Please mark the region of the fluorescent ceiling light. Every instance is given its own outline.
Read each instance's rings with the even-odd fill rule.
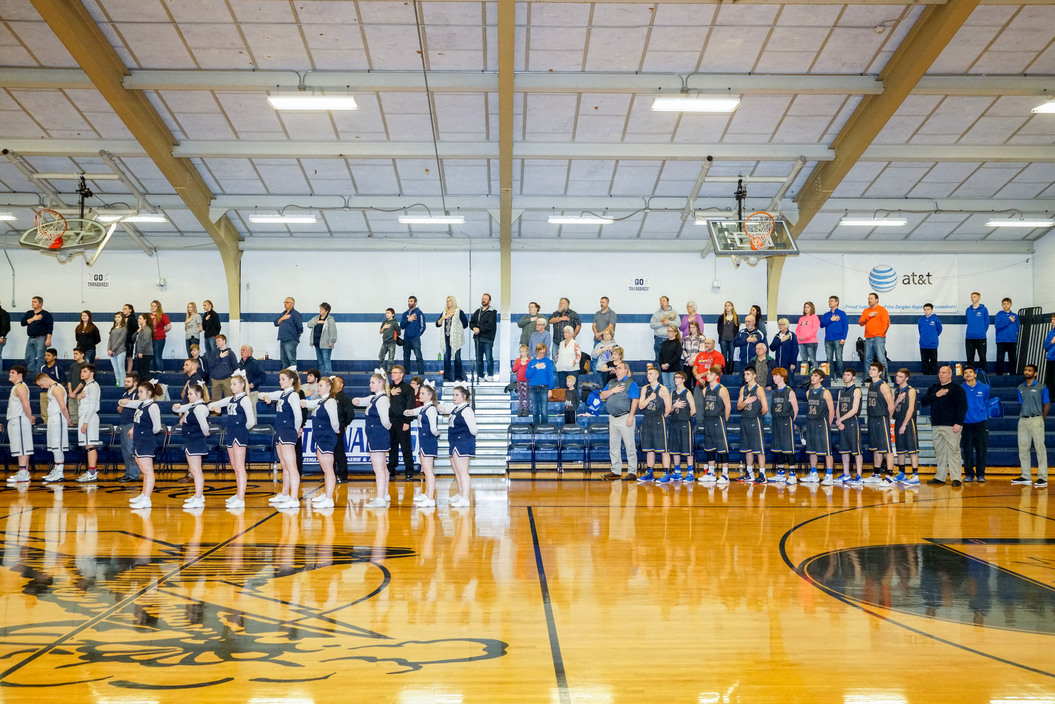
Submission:
[[[17,217],[10,213],[0,213],[0,221],[16,221]]]
[[[407,215],[398,217],[398,221],[402,224],[464,224],[464,216],[431,216],[427,215],[423,216],[416,216]]]
[[[1055,226],[1055,220],[1049,219],[1036,219],[1032,220],[1020,219],[1007,219],[1005,220],[991,220],[986,223],[986,227],[1003,227],[1034,228],[1045,228]]]
[[[267,98],[268,103],[274,110],[305,111],[340,111],[357,110],[358,106],[353,96],[347,95],[324,95],[302,94],[290,94],[288,95],[272,95]]]
[[[99,222],[106,223],[116,222],[137,223],[163,223],[168,221],[164,215],[158,214],[114,215],[100,214],[97,219]]]
[[[317,217],[313,215],[256,215],[248,218],[251,223],[264,224],[314,224],[318,222]]]
[[[597,225],[610,224],[615,221],[610,218],[595,216],[550,216],[547,221],[551,224],[584,224]]]
[[[844,226],[884,227],[902,227],[907,224],[907,220],[902,218],[847,218],[845,217],[840,220],[839,225]]]
[[[739,98],[730,97],[686,96],[680,95],[676,96],[662,96],[655,99],[651,107],[651,111],[674,112],[731,113],[737,108],[740,102]]]
[[[1034,108],[1030,111],[1035,114],[1055,114],[1055,100],[1050,100]]]

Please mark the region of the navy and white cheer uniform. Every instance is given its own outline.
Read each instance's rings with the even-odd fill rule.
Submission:
[[[336,399],[329,397],[307,402],[307,408],[311,409],[312,431],[316,454],[323,454],[332,455],[336,448],[338,437],[340,431]]]
[[[438,439],[440,432],[438,425],[438,412],[436,407],[431,401],[422,406],[411,410],[413,415],[419,419],[420,424],[418,432],[418,447],[421,457],[438,457]]]
[[[226,408],[224,443],[227,448],[236,447],[247,447],[249,443],[249,432],[256,424],[256,415],[254,406],[247,393],[241,392],[231,397],[227,397],[209,405],[210,409],[216,410]]]
[[[450,413],[450,420],[448,426],[448,440],[450,456],[469,457],[474,457],[476,449],[476,433],[477,429],[474,412],[467,402],[455,406]]]
[[[301,399],[299,393],[292,388],[261,394],[275,403],[275,430],[277,443],[281,445],[296,445],[298,440],[298,432],[302,425],[303,417],[300,404]],[[318,433],[315,429],[313,424],[313,433]]]
[[[164,427],[161,422],[161,414],[159,406],[153,400],[143,401],[130,401],[125,408],[134,409],[133,424],[133,456],[137,458],[154,458],[156,450],[157,441],[156,436],[161,433]]]
[[[179,412],[183,417],[181,424],[181,431],[183,439],[184,449],[186,456],[204,457],[209,452],[207,439],[210,435],[208,419],[209,415],[208,407],[202,399],[182,406]]]
[[[390,402],[387,396],[380,392],[366,399],[365,427],[368,452],[386,452],[390,451],[391,436],[390,432],[391,422],[389,415]],[[360,402],[364,399],[355,399]],[[361,402],[356,405],[363,405]]]

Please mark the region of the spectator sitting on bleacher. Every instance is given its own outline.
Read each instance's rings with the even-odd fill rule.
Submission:
[[[533,421],[536,424],[548,423],[548,399],[549,391],[554,385],[554,363],[546,356],[547,350],[546,345],[540,343],[536,348],[536,356],[528,367],[526,374],[530,390]]]
[[[203,381],[206,385],[210,385],[210,379],[207,360],[205,356],[202,354],[200,346],[193,343],[190,347],[190,358],[196,360],[198,365],[198,371]]]
[[[314,368],[308,370],[305,374],[305,381],[301,386],[301,390],[306,400],[316,400],[319,398],[318,387],[318,382],[322,375],[320,370]]]
[[[188,401],[187,393],[190,386],[198,384],[200,382],[204,383],[204,378],[200,371],[199,358],[192,357],[185,360],[183,366],[183,372],[187,379],[181,390],[179,397],[180,401]]]
[[[216,399],[232,395],[231,384],[230,380],[233,373],[238,368],[235,356],[227,346],[226,335],[220,334],[215,337],[217,347],[216,351],[207,357],[211,380],[211,398]]]
[[[259,363],[253,356],[253,348],[248,345],[243,345],[240,350],[241,354],[241,358],[237,369],[244,371],[247,381],[247,392],[253,405],[257,404],[260,388],[267,383],[267,379],[266,374]]]

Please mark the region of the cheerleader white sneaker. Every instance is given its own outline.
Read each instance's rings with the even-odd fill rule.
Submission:
[[[245,507],[245,501],[236,497],[231,497],[234,499],[226,501],[226,507],[230,509],[240,509]]]
[[[290,498],[289,495],[280,493],[273,496],[268,499],[268,502],[272,504],[280,504],[286,502]]]
[[[427,495],[423,494],[418,494],[413,498],[413,503],[416,505],[428,500]]]
[[[225,500],[225,504],[229,507],[232,503],[240,501],[239,500],[236,494],[226,498]],[[244,500],[243,502],[242,501],[244,507]]]
[[[204,497],[190,497],[184,504],[184,508],[187,509],[204,508],[205,504]]]
[[[313,508],[318,510],[327,509],[332,509],[335,505],[333,499],[323,496],[321,501],[317,502],[313,501]]]
[[[420,501],[416,501],[414,505],[418,508],[431,508],[436,506],[435,500],[425,497]]]
[[[64,481],[64,475],[62,470],[54,469],[44,477],[42,481],[46,483],[53,482],[60,482]]]
[[[299,509],[301,503],[296,499],[287,495],[284,501],[274,504],[274,508],[279,510],[286,509]]]
[[[333,501],[324,494],[320,494],[312,498],[311,503],[315,505],[322,503],[326,501]]]
[[[449,503],[450,507],[461,508],[469,507],[471,503],[470,499],[464,497],[460,495],[456,495],[450,499]]]
[[[388,500],[380,497],[376,497],[372,499],[364,504],[364,508],[387,508],[388,504]]]
[[[28,470],[22,469],[15,474],[7,478],[7,484],[24,483],[30,481],[30,475]]]
[[[141,495],[135,498],[130,501],[130,509],[138,509],[151,508],[151,502],[150,498]]]
[[[142,494],[141,494],[129,499],[129,504],[135,503],[145,498]]]

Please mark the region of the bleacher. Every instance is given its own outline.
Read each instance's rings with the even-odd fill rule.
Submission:
[[[603,411],[598,415],[579,415],[576,424],[565,426],[563,403],[552,401],[549,405],[549,423],[539,428],[533,426],[530,417],[521,417],[508,428],[508,467],[511,478],[526,478],[554,472],[566,475],[570,472],[586,474],[609,471],[608,417]],[[1017,423],[1018,412],[1017,387],[1024,379],[1020,376],[1000,376],[990,375],[991,398],[999,399],[1003,417],[989,419],[989,444],[986,465],[993,474],[1018,474]],[[729,390],[733,406],[727,427],[732,463],[743,461],[739,450],[739,414],[735,405],[742,378],[740,373],[724,376],[722,382]],[[921,466],[934,465],[929,428],[929,408],[921,406],[919,421]],[[937,377],[921,375],[919,362],[892,362],[892,370],[904,367],[912,372],[909,382],[922,396],[930,385],[937,382]],[[799,400],[800,410],[804,408],[808,378],[799,374],[791,383]],[[633,380],[640,386],[644,386],[647,361],[630,362]],[[697,461],[704,459],[701,435],[695,434]],[[510,395],[510,411],[515,416],[519,407],[516,393]],[[582,375],[579,381],[599,383],[598,375]],[[800,440],[798,461],[805,467],[807,459]],[[1049,430],[1046,441],[1049,450],[1055,442],[1055,430]],[[768,415],[764,424],[766,445],[771,441]],[[866,423],[862,422],[862,442],[867,442]],[[637,432],[639,461],[645,465]],[[837,447],[838,431],[832,431],[833,447]],[[870,466],[872,453],[865,453],[865,465]],[[864,378],[858,363],[858,383]],[[833,380],[828,378],[824,385],[830,388]],[[644,416],[638,414],[638,430]],[[801,428],[801,418],[795,426]]]

